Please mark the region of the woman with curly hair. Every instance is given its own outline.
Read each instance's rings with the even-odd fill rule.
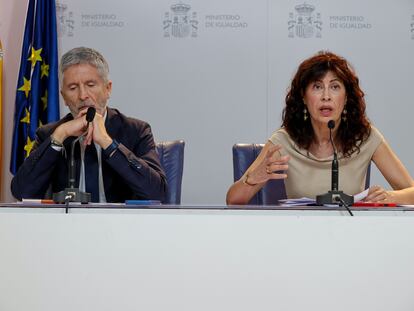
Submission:
[[[285,179],[285,185],[288,198],[296,198],[305,197],[314,198],[319,194],[325,193],[331,184],[331,166],[334,152],[330,139],[329,121],[333,120],[335,125],[332,131],[332,138],[338,155],[339,165],[339,188],[348,194],[354,195],[364,190],[367,168],[372,160],[395,191],[387,191],[378,186],[372,186],[365,201],[380,202],[393,202],[407,204],[414,202],[414,183],[408,172],[380,133],[369,121],[366,115],[366,106],[363,92],[360,87],[358,79],[353,70],[345,59],[330,52],[320,52],[301,63],[292,81],[286,97],[286,105],[283,112],[282,127],[273,133],[257,158],[241,178],[231,186],[227,194],[227,204],[247,204],[254,195],[271,179]]]

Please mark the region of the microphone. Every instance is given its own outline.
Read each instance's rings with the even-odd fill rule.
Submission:
[[[331,172],[331,190],[334,191],[338,191],[339,177],[339,171],[338,166],[339,166],[338,162],[336,149],[332,138],[332,130],[333,130],[335,126],[335,121],[331,119],[328,123],[328,127],[330,131],[330,140],[333,150],[333,157]]]
[[[86,120],[88,123],[89,126],[89,123],[93,121],[94,118],[96,113],[96,109],[93,107],[89,107],[87,110],[86,116]]]
[[[69,164],[68,187],[70,188],[74,188],[76,179],[76,169],[74,155],[75,145],[85,134],[78,136],[72,143],[71,146],[71,155]],[[93,121],[94,118],[96,113],[96,109],[93,107],[89,107],[86,114],[87,128],[89,127],[89,123]]]
[[[68,211],[68,206],[69,202],[77,202],[86,203],[90,202],[91,198],[91,194],[89,193],[80,191],[79,188],[75,188],[76,176],[76,169],[74,153],[76,143],[86,134],[82,134],[71,142],[71,149],[69,165],[68,172],[68,187],[61,191],[53,194],[53,201],[56,203],[66,203],[66,214]],[[97,110],[93,107],[89,107],[86,114],[87,128],[89,127],[89,123],[93,121]]]
[[[316,196],[316,201],[318,205],[331,204],[338,204],[344,206],[351,216],[353,216],[353,214],[349,208],[349,206],[353,204],[354,200],[353,196],[347,195],[343,191],[339,191],[339,164],[336,149],[332,137],[332,131],[335,126],[335,120],[329,120],[327,124],[330,132],[330,141],[332,145],[333,151],[333,158],[331,170],[331,190],[324,194]]]

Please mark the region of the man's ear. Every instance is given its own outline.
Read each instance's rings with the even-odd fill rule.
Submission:
[[[66,104],[66,100],[63,92],[61,88],[60,93],[61,95],[64,100],[64,102],[65,106],[69,106]]]
[[[109,80],[106,86],[107,93],[107,97],[109,98],[111,94],[112,90],[112,82],[113,81]]]

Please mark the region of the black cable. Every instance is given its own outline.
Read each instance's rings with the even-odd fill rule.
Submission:
[[[337,199],[341,202],[348,212],[349,212],[350,216],[354,216],[352,212],[348,206],[340,196],[336,197],[336,199]]]
[[[72,198],[72,196],[70,195],[66,195],[65,200],[65,213],[68,214],[69,204],[69,203]]]

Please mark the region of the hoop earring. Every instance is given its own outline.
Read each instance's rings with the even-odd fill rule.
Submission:
[[[306,108],[306,106],[303,110],[303,120],[306,121],[307,121],[308,117],[308,112]]]

